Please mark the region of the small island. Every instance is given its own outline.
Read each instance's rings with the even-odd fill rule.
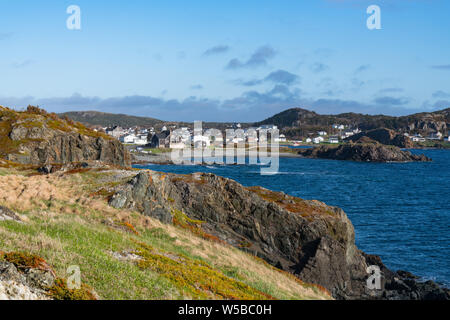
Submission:
[[[352,143],[342,144],[338,146],[324,145],[317,147],[298,151],[298,154],[307,158],[314,158],[340,160],[346,160],[362,162],[428,162],[433,160],[422,154],[418,155],[413,154],[409,151],[402,150],[398,147],[390,145],[383,145],[367,138],[368,139],[361,139],[356,143]]]

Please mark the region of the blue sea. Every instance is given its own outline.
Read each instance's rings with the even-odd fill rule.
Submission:
[[[344,161],[292,158],[280,158],[280,173],[274,176],[260,176],[260,167],[255,165],[235,166],[203,166],[149,165],[136,167],[165,172],[181,173],[208,172],[233,179],[246,186],[260,186],[306,199],[316,199],[331,205],[343,208],[354,225],[358,247],[367,253],[379,255],[387,266],[393,270],[407,270],[427,280],[432,279],[450,288],[450,150],[410,150],[414,153],[423,153],[434,160],[429,163],[363,163]]]

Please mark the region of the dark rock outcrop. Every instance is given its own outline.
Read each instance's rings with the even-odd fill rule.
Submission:
[[[23,137],[28,137],[27,139],[35,139],[21,145],[21,151],[17,154],[12,154],[8,155],[8,160],[24,164],[40,165],[49,164],[62,164],[92,160],[98,160],[108,164],[123,166],[130,166],[130,158],[127,152],[119,141],[115,140],[107,140],[102,137],[94,138],[75,133],[60,132],[51,130],[46,131],[42,131],[42,135],[32,135],[40,138],[30,138],[26,131],[22,131],[24,135],[17,136],[17,130],[14,128],[10,137],[14,141],[21,141]],[[43,139],[38,142],[36,139]]]
[[[366,131],[360,133],[349,137],[345,141],[356,142],[362,138],[366,137],[385,145],[391,145],[396,146],[402,148],[412,148],[414,144],[409,138],[392,130],[384,128],[377,129]]]
[[[424,161],[430,161],[432,160],[424,155],[415,155],[408,151],[404,151],[397,147],[382,145],[378,143],[358,143],[345,144],[337,146],[323,146],[307,149],[302,149],[297,153],[308,158],[317,158],[339,160],[347,160],[365,162],[401,162]]]
[[[391,274],[378,258],[367,256],[356,247],[353,226],[342,209],[325,205],[318,201],[309,201],[257,187],[247,188],[234,181],[211,174],[176,175],[144,171],[135,177],[111,198],[110,204],[117,208],[130,208],[170,224],[177,214],[182,213],[191,219],[204,221],[201,225],[202,230],[236,247],[262,258],[274,266],[293,273],[304,281],[321,285],[330,291],[336,299],[377,299],[381,298],[396,299],[400,298],[417,299],[432,295],[426,286],[420,286],[414,279],[415,286],[423,293],[413,294],[412,282],[409,289],[397,288]],[[368,276],[367,269],[368,265],[379,265],[389,276],[380,290],[369,290],[366,285]],[[435,298],[449,298],[448,291],[439,288],[439,292],[433,293]],[[405,277],[397,273],[398,280],[405,282]]]
[[[119,141],[101,133],[96,132],[70,120],[59,119],[55,115],[51,115],[38,108],[30,107],[30,112],[18,112],[5,108],[0,108],[0,156],[10,161],[22,164],[33,165],[64,164],[88,161],[100,161],[107,164],[127,167],[131,165],[130,154]]]

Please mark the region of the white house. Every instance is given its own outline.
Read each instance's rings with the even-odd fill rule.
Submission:
[[[332,126],[334,129],[343,130],[345,129],[345,125],[337,124],[335,124]]]
[[[171,141],[170,144],[170,149],[184,149],[188,147],[188,145],[187,145],[183,142],[175,142]]]
[[[148,136],[146,135],[140,135],[142,136],[137,136],[135,140],[134,139],[134,144],[141,145],[146,145],[148,142]]]
[[[429,137],[426,139],[433,140],[438,140],[442,139],[442,135],[443,137],[442,133],[438,132],[434,132],[436,133],[431,133]]]
[[[118,126],[114,126],[116,127],[108,128],[105,130],[107,134],[116,138],[121,138],[119,137],[125,134],[125,130],[122,128]]]
[[[245,142],[245,139],[240,137],[236,137],[232,139],[232,142],[236,144],[240,143]]]
[[[325,131],[320,131],[318,132],[319,136],[326,136],[327,134],[327,132]]]
[[[345,131],[344,134],[346,137],[349,137],[354,135],[354,132],[352,131]]]
[[[313,139],[313,142],[316,144],[318,144],[324,141],[324,138],[322,137],[317,137]]]
[[[307,143],[311,143],[312,141],[312,139],[310,138],[308,138],[304,141]]]
[[[128,144],[132,144],[143,145],[147,144],[147,135],[143,135],[137,136],[133,134],[128,134],[120,137],[119,140],[123,143]]]
[[[338,144],[339,142],[339,141],[338,137],[332,136],[334,137],[330,137],[329,142],[331,144]]]
[[[427,140],[424,138],[419,134],[417,135],[415,135],[409,138],[414,142],[424,142]]]
[[[194,145],[196,148],[203,147],[209,147],[210,145],[210,139],[207,137],[200,135],[195,135],[193,141],[194,141]]]
[[[277,126],[273,125],[264,125],[260,126],[257,130],[259,131],[260,130],[277,130],[278,128]]]
[[[127,134],[129,135],[124,135],[119,138],[120,142],[127,144],[134,144],[134,142],[137,138],[137,136],[133,134]]]
[[[281,134],[276,140],[275,138],[275,142],[286,142],[286,136],[283,134]]]

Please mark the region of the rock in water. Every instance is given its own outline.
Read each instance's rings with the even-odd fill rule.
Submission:
[[[375,129],[367,131],[362,132],[358,134],[351,136],[346,139],[347,141],[356,142],[362,138],[368,138],[378,142],[385,145],[391,145],[396,146],[402,148],[412,148],[414,144],[410,138],[398,133],[393,130],[388,129],[384,128],[378,128],[380,129]]]
[[[393,162],[432,161],[432,160],[424,155],[415,155],[408,151],[404,151],[397,147],[393,146],[388,146],[377,143],[357,143],[355,144],[351,143],[337,146],[323,146],[301,150],[297,153],[308,158],[317,158],[339,160],[347,160],[365,162]]]
[[[234,181],[211,174],[176,175],[146,171],[140,173],[118,191],[110,200],[111,205],[118,208],[130,208],[170,224],[182,214],[186,220],[203,222],[198,224],[203,231],[220,239],[240,249],[262,258],[274,266],[293,273],[304,281],[321,285],[330,291],[335,298],[342,299],[408,298],[417,299],[427,296],[428,289],[423,287],[422,293],[416,293],[416,279],[408,280],[409,285],[398,287],[395,278],[401,280],[404,276],[389,271],[376,256],[367,256],[355,246],[354,227],[342,209],[329,206],[318,201],[309,201],[257,187],[247,188]],[[386,275],[381,290],[369,290],[367,286],[368,273],[366,268],[370,265],[378,265]],[[450,297],[442,288],[434,296],[442,299]]]

